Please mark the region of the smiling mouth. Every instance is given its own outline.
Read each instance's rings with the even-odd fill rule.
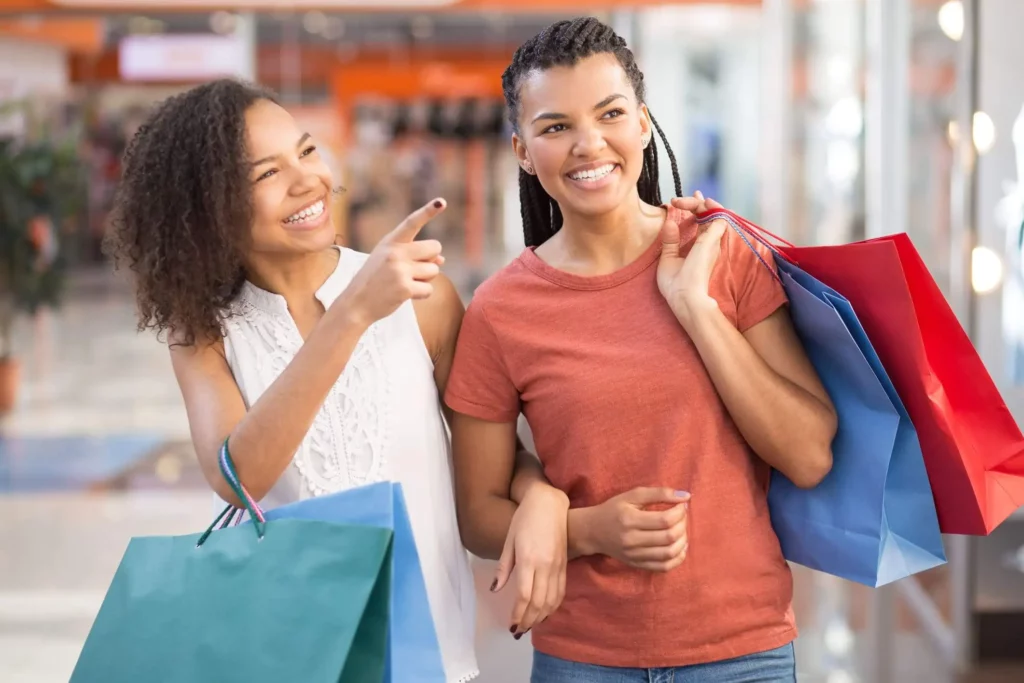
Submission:
[[[288,225],[299,225],[314,221],[322,215],[325,209],[325,200],[321,199],[284,220],[283,222]]]
[[[579,182],[595,182],[605,177],[614,171],[617,165],[609,163],[597,168],[588,170],[575,172],[568,174],[569,179]]]

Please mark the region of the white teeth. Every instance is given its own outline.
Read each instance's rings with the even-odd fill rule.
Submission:
[[[323,199],[307,208],[294,214],[285,220],[286,223],[297,223],[309,221],[319,216],[323,213],[325,207]]]
[[[582,181],[595,181],[604,177],[613,171],[616,166],[613,164],[608,164],[598,168],[571,174],[570,176],[573,180]]]

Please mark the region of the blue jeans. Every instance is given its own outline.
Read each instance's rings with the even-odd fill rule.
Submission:
[[[608,667],[572,662],[554,657],[535,651],[534,656],[531,683],[796,683],[794,647],[791,643],[777,649],[722,661],[688,666],[649,669]]]

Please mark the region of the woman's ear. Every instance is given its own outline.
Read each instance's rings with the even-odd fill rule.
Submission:
[[[515,155],[520,166],[525,172],[532,175],[535,173],[534,168],[530,160],[528,151],[525,144],[517,134],[513,133],[511,141]]]
[[[639,107],[641,132],[641,139],[643,147],[646,148],[649,144],[654,133],[654,129],[647,105],[642,102]]]

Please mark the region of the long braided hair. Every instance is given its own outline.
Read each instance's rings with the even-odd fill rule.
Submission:
[[[609,53],[615,56],[628,76],[638,102],[645,102],[644,77],[625,41],[610,27],[592,16],[555,22],[521,45],[516,51],[502,78],[503,90],[513,131],[519,132],[520,90],[522,80],[532,72],[558,66],[572,66],[593,55]],[[521,212],[526,246],[538,247],[562,228],[563,218],[557,202],[545,191],[537,177],[519,169]],[[643,154],[643,165],[637,184],[638,193],[642,201],[655,206],[662,204],[660,189],[657,145],[652,137]],[[660,126],[651,115],[651,122],[664,142],[672,170],[676,196],[682,196],[682,188],[676,159]]]

